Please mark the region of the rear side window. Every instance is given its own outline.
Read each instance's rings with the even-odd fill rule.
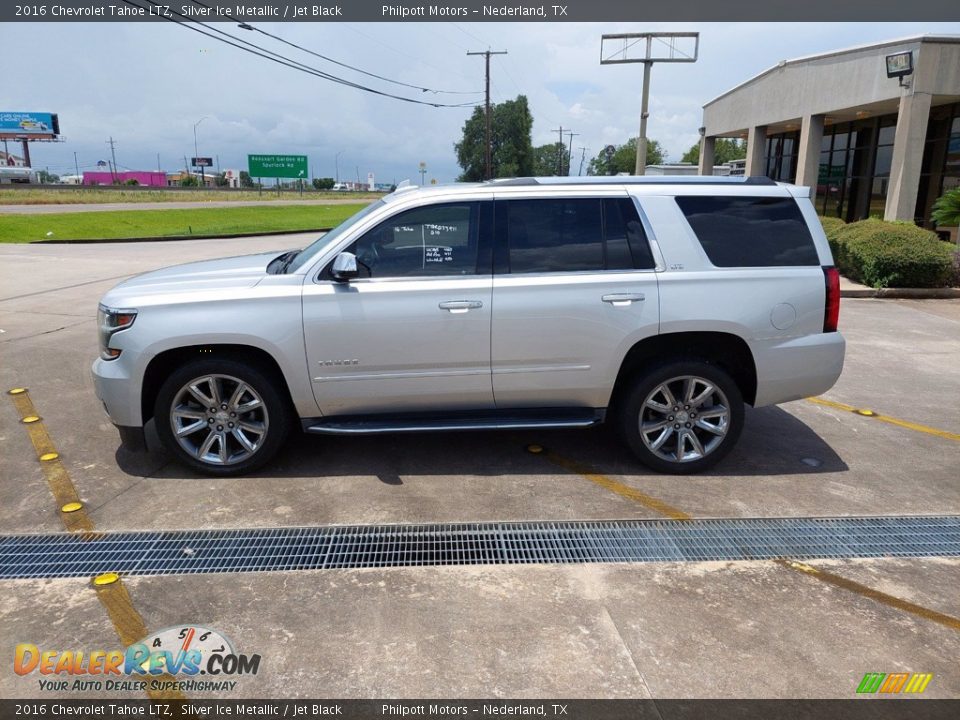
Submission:
[[[819,266],[819,260],[813,239],[794,198],[719,196],[677,196],[676,201],[713,265],[720,267],[809,266]]]
[[[505,270],[514,273],[596,271],[650,268],[654,265],[642,226],[632,201],[625,198],[608,199],[592,198],[559,198],[501,201],[497,203],[497,222],[500,236],[506,235],[508,248]]]

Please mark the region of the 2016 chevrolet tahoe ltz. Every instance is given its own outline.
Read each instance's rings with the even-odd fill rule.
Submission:
[[[744,424],[744,404],[763,406],[818,394],[830,389],[841,373],[846,342],[838,332],[839,278],[807,189],[777,184],[764,178],[608,178],[518,179],[430,188],[404,187],[375,202],[303,250],[193,263],[144,274],[125,281],[103,296],[99,314],[100,356],[92,366],[97,393],[125,442],[136,443],[151,417],[162,442],[179,461],[202,472],[221,476],[251,472],[275,456],[293,427],[312,433],[342,434],[536,427],[583,427],[612,422],[642,463],[661,472],[694,473],[716,464],[736,443]]]

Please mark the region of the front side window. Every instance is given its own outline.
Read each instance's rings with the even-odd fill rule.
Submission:
[[[819,261],[813,239],[794,198],[726,196],[677,196],[676,201],[712,264],[718,267],[817,266]]]
[[[627,198],[544,198],[544,199],[498,201],[498,223],[507,237],[508,253],[506,270],[511,273],[532,273],[623,270],[654,267],[649,247],[634,202]]]
[[[379,224],[345,249],[356,256],[361,278],[390,278],[428,276],[473,275],[477,273],[478,251],[477,215],[478,202],[426,206],[402,212]]]

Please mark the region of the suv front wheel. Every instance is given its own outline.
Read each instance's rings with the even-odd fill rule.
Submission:
[[[289,415],[283,399],[268,375],[257,367],[234,360],[212,358],[190,362],[174,371],[162,386],[157,396],[154,415],[158,434],[165,447],[183,463],[205,474],[223,476],[248,473],[262,466],[271,459],[281,447],[289,429]]]
[[[730,376],[717,366],[701,361],[675,361],[660,366],[636,380],[627,393],[620,419],[622,432],[631,449],[645,465],[660,472],[676,474],[693,474],[710,468],[724,457],[736,443],[743,427],[744,411],[741,392]]]

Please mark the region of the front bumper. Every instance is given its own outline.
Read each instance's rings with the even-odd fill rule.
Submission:
[[[112,422],[117,426],[142,427],[143,423],[141,411],[139,387],[133,380],[123,356],[116,360],[106,361],[98,357],[94,362],[91,370],[96,394],[102,403]]]

